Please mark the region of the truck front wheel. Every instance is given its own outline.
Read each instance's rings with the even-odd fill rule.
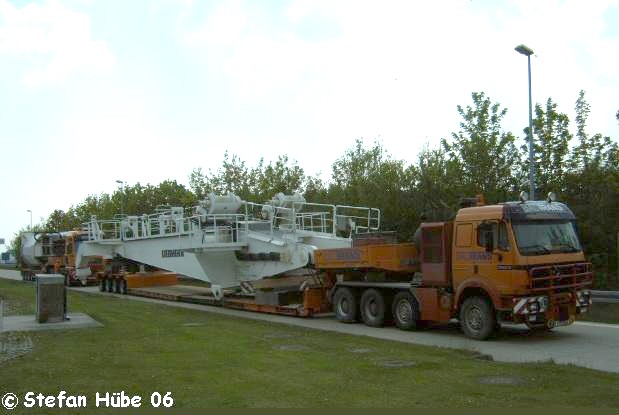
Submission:
[[[392,308],[392,312],[395,323],[398,328],[404,330],[411,330],[417,328],[420,313],[418,303],[415,297],[408,291],[400,292],[394,297]]]
[[[335,293],[333,303],[334,312],[338,321],[346,323],[352,323],[357,320],[358,310],[357,298],[354,292],[350,288],[344,287],[339,287]]]
[[[385,316],[387,308],[385,303],[385,299],[379,290],[373,289],[367,289],[362,294],[360,307],[362,320],[366,325],[374,327],[383,327],[385,320]]]
[[[488,300],[484,297],[474,296],[466,299],[461,306],[459,316],[461,328],[466,336],[478,340],[486,340],[494,331],[496,324],[496,320],[492,306]]]

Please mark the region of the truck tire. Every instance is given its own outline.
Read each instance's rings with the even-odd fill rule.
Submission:
[[[370,288],[364,291],[361,298],[360,305],[361,318],[366,325],[373,327],[383,327],[385,320],[387,307],[385,303],[385,298],[379,290]]]
[[[420,316],[420,312],[418,303],[415,297],[409,291],[402,291],[395,295],[392,305],[392,313],[395,324],[399,329],[406,330],[412,330],[417,328]]]
[[[358,307],[357,298],[354,292],[350,288],[344,287],[339,287],[336,291],[334,296],[333,305],[334,312],[337,320],[346,323],[352,323],[357,321],[358,315]]]
[[[468,337],[478,340],[484,340],[488,339],[495,329],[496,325],[496,319],[493,307],[486,297],[474,296],[466,299],[463,303],[460,309],[459,318],[462,331]]]

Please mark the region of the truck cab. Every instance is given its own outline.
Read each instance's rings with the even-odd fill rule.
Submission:
[[[453,222],[453,238],[451,244],[451,275],[457,310],[464,330],[473,337],[484,337],[488,329],[482,320],[493,320],[484,308],[491,307],[495,315],[494,320],[528,324],[533,329],[551,329],[559,325],[571,324],[578,314],[586,312],[591,303],[590,294],[587,288],[592,284],[591,264],[585,261],[584,255],[577,233],[575,216],[565,204],[548,200],[513,202],[494,205],[469,207],[460,209]]]
[[[317,250],[315,254],[315,267],[323,273],[332,295],[330,299],[337,319],[348,323],[360,320],[371,326],[380,326],[392,320],[400,329],[414,329],[432,322],[446,322],[454,318],[458,319],[463,332],[469,337],[480,340],[487,339],[502,322],[527,324],[531,329],[548,330],[560,325],[569,325],[592,304],[589,287],[592,283],[591,263],[586,262],[577,233],[575,216],[565,204],[550,200],[546,201],[525,201],[486,205],[481,200],[460,209],[452,221],[421,223],[412,243],[392,243],[354,244],[351,248]]]

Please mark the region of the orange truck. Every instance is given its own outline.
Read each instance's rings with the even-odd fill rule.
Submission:
[[[83,233],[78,230],[63,232],[22,232],[19,259],[21,269],[21,274],[24,281],[32,281],[37,273],[53,273],[66,275],[68,285],[84,285],[97,282],[92,270],[102,266],[102,260],[98,258],[94,259],[87,267],[77,268],[75,262],[76,253],[83,238]]]
[[[337,320],[344,322],[362,321],[368,326],[380,326],[392,320],[400,329],[414,329],[432,322],[447,322],[452,319],[458,319],[463,332],[470,338],[484,340],[491,336],[501,322],[526,324],[532,329],[550,330],[554,327],[573,323],[579,314],[586,312],[591,304],[590,287],[592,283],[591,263],[586,262],[578,236],[574,213],[565,205],[550,198],[546,201],[525,201],[486,205],[478,199],[471,200],[459,210],[452,221],[422,223],[416,233],[413,243],[396,243],[356,240],[351,248],[317,250],[315,254],[315,267],[325,275],[330,291],[330,298]]]

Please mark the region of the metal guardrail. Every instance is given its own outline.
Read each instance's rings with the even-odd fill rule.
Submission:
[[[591,293],[594,298],[596,297],[605,298],[612,298],[619,299],[619,291],[614,291],[594,290],[590,290]]]
[[[619,303],[619,291],[610,291],[594,290],[590,290],[592,298],[593,298],[594,302],[603,303]]]

